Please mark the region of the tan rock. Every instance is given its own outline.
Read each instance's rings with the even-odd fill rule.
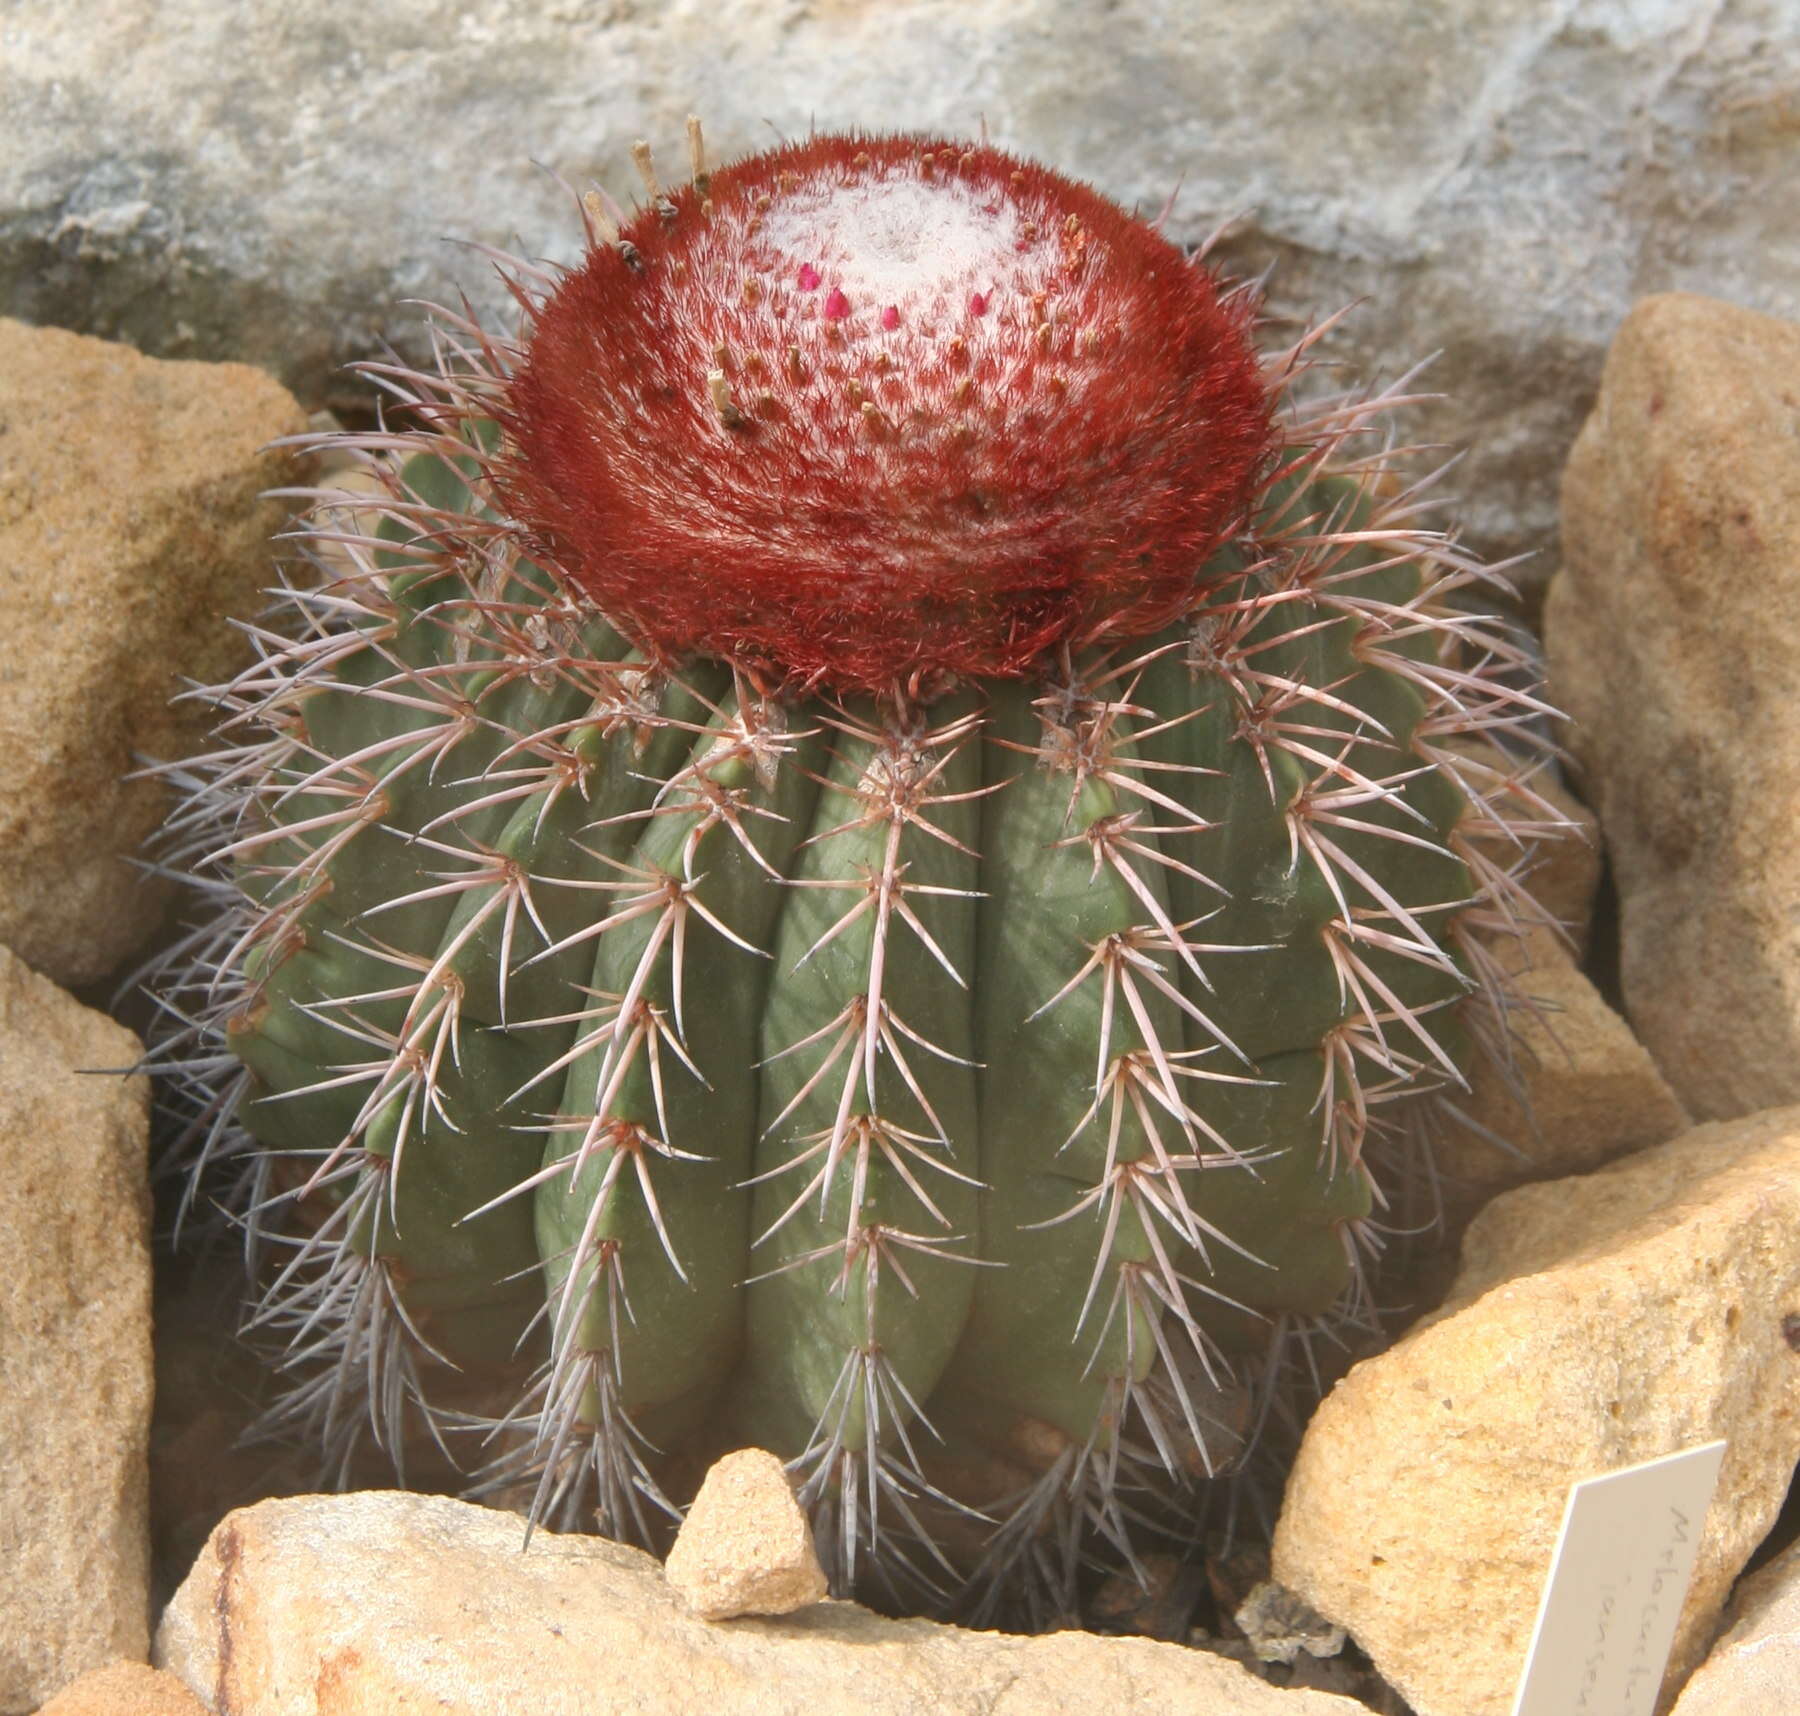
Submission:
[[[1034,1638],[970,1632],[925,1621],[889,1621],[847,1602],[823,1602],[795,1615],[718,1625],[691,1615],[649,1555],[602,1539],[539,1532],[522,1554],[518,1519],[444,1498],[393,1492],[267,1501],[225,1520],[162,1618],[155,1657],[222,1716],[384,1716],[420,1710],[439,1716],[491,1716],[498,1710],[569,1716],[616,1710],[639,1716],[822,1716],[843,1711],[863,1716],[1091,1716],[1095,1710],[1162,1716],[1361,1716],[1364,1706],[1331,1694],[1276,1690],[1234,1663],[1175,1644],[1067,1633]]]
[[[173,1676],[140,1663],[121,1661],[87,1672],[42,1707],[37,1716],[206,1716],[205,1710],[190,1689]]]
[[[1800,1100],[1800,848],[1792,835],[1800,807],[1800,702],[1793,677],[1800,641],[1800,326],[1708,299],[1678,294],[1645,299],[1623,322],[1608,357],[1598,401],[1569,459],[1562,491],[1563,564],[1550,589],[1545,617],[1552,697],[1574,718],[1568,737],[1612,856],[1620,893],[1623,995],[1632,1024],[1691,1113],[1716,1118]]]
[[[152,1389],[146,1083],[93,1072],[133,1063],[140,1049],[133,1035],[76,1002],[0,947],[0,1281],[0,1713],[28,1711],[80,1673],[121,1656],[143,1659],[148,1647],[147,1437]]]
[[[755,1614],[785,1615],[824,1599],[827,1587],[808,1521],[792,1489],[782,1462],[772,1452],[751,1448],[729,1454],[711,1466],[685,1518],[665,1565],[666,1578],[694,1613],[714,1621]]]
[[[1505,1716],[1523,1661],[1570,1483],[1724,1436],[1730,1443],[1673,1648],[1670,1688],[1696,1664],[1733,1580],[1775,1519],[1800,1452],[1800,1355],[1783,1332],[1800,1309],[1800,1107],[1704,1127],[1591,1174],[1503,1193],[1471,1225],[1451,1301],[1388,1352],[1351,1370],[1315,1414],[1291,1479],[1274,1545],[1273,1576],[1348,1629],[1421,1716]]]
[[[162,817],[164,790],[152,780],[123,781],[141,755],[176,757],[197,745],[211,718],[197,706],[168,707],[185,677],[220,679],[245,653],[225,615],[256,613],[272,578],[267,538],[284,516],[281,503],[258,501],[259,493],[289,475],[284,463],[258,452],[270,439],[305,427],[298,405],[273,379],[244,365],[153,361],[124,346],[0,319],[0,635],[8,644],[0,661],[0,941],[64,985],[91,983],[116,970],[156,927],[168,897],[126,863]]]
[[[1726,1615],[1728,1627],[1677,1699],[1669,1716],[1791,1716],[1800,1702],[1800,1545],[1793,1546],[1741,1584]]]

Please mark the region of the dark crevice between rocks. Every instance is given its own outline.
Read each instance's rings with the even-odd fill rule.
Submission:
[[[1617,880],[1610,852],[1602,841],[1600,851],[1601,867],[1593,908],[1589,945],[1581,968],[1607,1005],[1622,1016],[1628,1017],[1622,988],[1620,902]]]
[[[1746,1564],[1742,1577],[1749,1577],[1800,1541],[1800,1468],[1796,1468],[1782,1506],[1768,1534]],[[1800,1357],[1796,1357],[1795,1363],[1800,1365]]]

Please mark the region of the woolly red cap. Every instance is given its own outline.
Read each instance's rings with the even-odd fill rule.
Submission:
[[[1021,676],[1055,646],[1151,632],[1194,605],[1202,562],[1243,520],[1273,451],[1272,397],[1248,333],[1255,305],[1096,191],[994,149],[912,137],[817,136],[741,161],[658,197],[611,242],[599,243],[541,304],[501,415],[510,445],[499,472],[506,500],[549,559],[655,657],[721,656],[787,685],[890,693],[961,676]]]

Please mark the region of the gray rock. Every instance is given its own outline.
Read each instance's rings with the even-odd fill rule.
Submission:
[[[0,300],[13,314],[126,337],[159,354],[238,357],[273,367],[314,406],[325,401],[334,366],[414,326],[399,299],[469,288],[486,313],[504,304],[480,257],[445,246],[446,234],[567,258],[577,231],[565,196],[532,161],[630,190],[629,142],[643,135],[676,161],[687,110],[705,115],[716,154],[733,154],[818,124],[990,133],[1153,212],[1180,185],[1170,233],[1193,241],[1233,211],[1255,211],[1223,253],[1241,271],[1276,261],[1275,308],[1304,318],[1368,293],[1340,352],[1387,379],[1441,348],[1429,382],[1455,400],[1421,416],[1420,433],[1476,449],[1455,482],[1472,538],[1492,552],[1545,546],[1554,528],[1554,477],[1592,393],[1604,344],[1631,300],[1648,291],[1689,286],[1783,315],[1800,311],[1800,173],[1790,172],[1800,37],[1798,0],[1504,0],[1479,8],[1348,0],[1323,16],[1312,0],[1221,0],[1204,14],[1147,0],[1092,7],[1077,0],[917,0],[875,7],[834,0],[644,6],[627,0],[403,6],[347,0],[156,5],[150,0],[13,0],[0,31],[0,105],[9,119],[0,165]]]
[[[1791,1716],[1800,1684],[1800,1546],[1791,1546],[1757,1573],[1742,1581],[1725,1616],[1727,1628],[1674,1705],[1669,1716]]]
[[[0,1714],[33,1710],[77,1675],[123,1656],[141,1661],[148,1649],[147,1441],[151,1388],[151,1309],[146,1080],[87,1075],[89,1069],[133,1063],[140,1047],[128,1031],[79,1004],[0,945],[0,1255],[7,1261],[0,1273]]]
[[[1232,1616],[1259,1661],[1292,1665],[1303,1652],[1316,1658],[1331,1658],[1343,1652],[1347,1641],[1345,1630],[1325,1618],[1299,1597],[1272,1581],[1261,1581]]]

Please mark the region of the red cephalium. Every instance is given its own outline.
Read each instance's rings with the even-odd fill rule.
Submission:
[[[654,656],[719,655],[789,684],[887,693],[957,675],[1020,675],[1053,646],[1151,632],[1195,603],[1197,568],[1241,519],[1269,462],[1271,399],[1247,330],[1254,309],[1144,223],[1080,184],[992,149],[918,138],[823,136],[784,146],[659,195],[611,242],[600,242],[540,307],[502,416],[512,444],[502,475],[510,506],[574,581]]]

